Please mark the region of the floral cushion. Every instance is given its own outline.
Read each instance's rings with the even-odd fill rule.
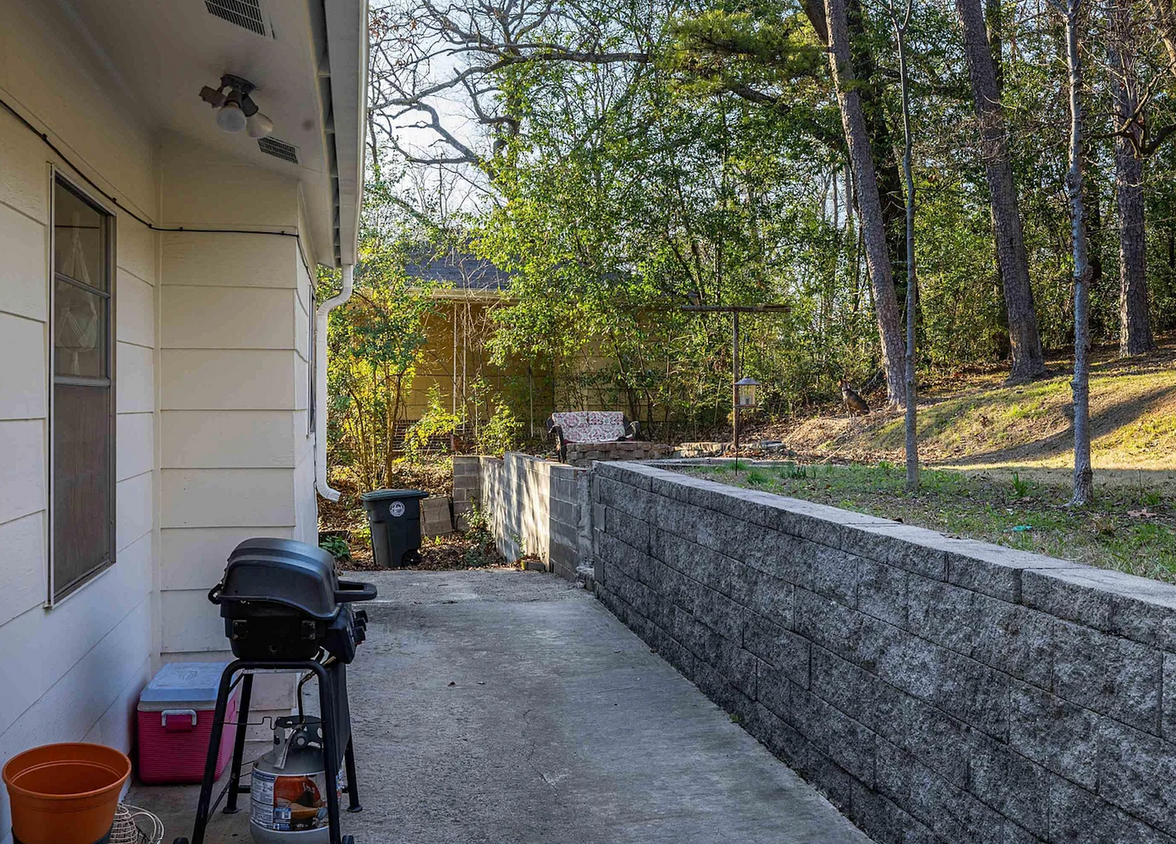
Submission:
[[[623,439],[626,435],[623,413],[611,411],[580,411],[578,412],[560,412],[552,414],[552,421],[561,428],[564,442],[594,443],[603,442],[611,442]]]

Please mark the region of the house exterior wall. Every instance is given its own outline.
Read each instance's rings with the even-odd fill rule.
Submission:
[[[101,198],[38,138],[8,113],[0,110],[0,362],[0,591],[0,764],[28,747],[49,742],[87,740],[129,750],[133,736],[130,714],[157,651],[153,627],[158,552],[156,431],[158,263],[157,236],[125,213],[115,213],[116,435],[116,563],[52,608],[46,609],[48,557],[49,241],[53,167],[97,200]],[[112,101],[62,29],[38,17],[49,11],[0,0],[0,96],[13,104],[107,192],[150,219],[156,212],[157,187],[154,144],[151,136],[121,104]],[[0,794],[0,842],[10,841],[7,797]]]
[[[130,752],[134,741],[133,712],[142,687],[163,660],[228,658],[222,626],[206,595],[237,541],[261,534],[317,541],[310,411],[312,279],[303,262],[315,267],[299,182],[222,156],[176,135],[160,135],[119,92],[57,4],[0,0],[0,93],[81,170],[77,172],[16,118],[0,108],[0,363],[0,603],[0,764],[30,746],[59,741],[93,740]],[[116,563],[53,607],[48,609],[50,216],[54,169],[114,215]],[[270,677],[255,686],[255,708],[287,712],[293,696],[291,680]],[[121,208],[161,226],[286,230],[301,239],[269,235],[156,233]],[[10,842],[7,798],[0,792],[0,844]]]
[[[161,422],[161,650],[164,661],[229,659],[222,621],[206,594],[221,575],[229,552],[242,540],[259,535],[298,539],[317,544],[317,515],[313,471],[313,437],[308,429],[311,285],[296,238],[261,234],[215,234],[170,232],[161,234],[160,418]],[[297,181],[229,162],[195,143],[175,136],[165,138],[161,148],[161,215],[166,227],[232,228],[293,232],[305,227]],[[255,687],[255,709],[276,711],[290,708],[290,681],[267,677]]]

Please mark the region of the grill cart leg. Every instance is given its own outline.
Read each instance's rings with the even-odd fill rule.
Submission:
[[[337,765],[340,757],[335,746],[337,737],[335,726],[336,722],[334,686],[330,674],[324,666],[317,662],[311,662],[306,665],[314,671],[318,679],[321,719],[323,726],[323,751],[326,775],[326,795],[328,814],[330,844],[341,844],[341,824],[339,796],[334,786],[333,778],[337,775]]]
[[[357,783],[356,768],[353,747],[353,738],[349,732],[345,756],[347,783],[347,792],[349,796],[348,813],[357,813],[362,811],[362,807],[359,801]]]
[[[198,801],[192,840],[192,844],[203,844],[210,808],[216,764],[223,732],[228,699],[234,674],[240,665],[240,661],[234,661],[227,666],[222,674],[215,707],[211,733],[199,800]]]
[[[240,787],[240,777],[251,699],[251,694],[253,682],[253,674],[245,673],[242,678],[242,687],[237,719],[237,729],[235,737],[233,754],[225,808],[223,812],[227,814],[236,814],[239,810],[237,806],[238,793],[243,793]]]

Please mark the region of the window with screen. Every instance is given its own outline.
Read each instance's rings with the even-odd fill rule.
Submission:
[[[50,598],[54,601],[64,597],[114,561],[114,441],[112,217],[59,178],[54,182],[53,235],[52,331],[51,468],[51,545]]]

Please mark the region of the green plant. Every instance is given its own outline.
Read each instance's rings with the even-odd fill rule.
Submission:
[[[496,405],[490,419],[478,430],[477,443],[479,452],[486,454],[502,454],[516,445],[524,423],[518,418],[507,404],[501,402]]]
[[[759,468],[752,468],[747,474],[747,483],[758,486],[770,483],[770,477],[767,472]]]
[[[343,537],[336,535],[332,535],[323,538],[320,542],[319,547],[331,554],[336,560],[341,562],[351,560],[351,554],[350,548],[347,542]]]
[[[443,405],[439,388],[435,385],[429,388],[427,409],[417,421],[407,431],[404,440],[404,449],[409,459],[415,461],[420,459],[433,438],[451,435],[464,421],[462,413],[448,411]]]
[[[1031,488],[1030,482],[1021,478],[1018,472],[1014,472],[1012,481],[1015,494],[1019,498],[1024,498],[1029,495]]]

